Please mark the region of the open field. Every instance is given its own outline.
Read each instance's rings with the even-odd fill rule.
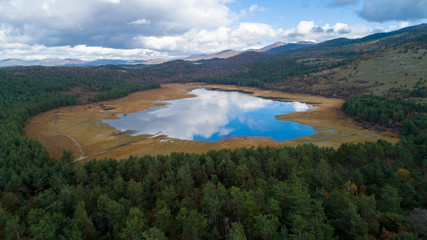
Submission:
[[[385,93],[391,88],[411,89],[418,83],[420,86],[427,85],[427,57],[427,49],[415,49],[399,50],[393,50],[371,59],[361,61],[338,68],[329,77],[329,81],[344,85],[349,84],[354,84],[366,87],[368,91],[379,96]]]
[[[100,159],[107,157],[120,159],[133,155],[158,154],[167,154],[173,152],[195,152],[199,153],[214,149],[245,147],[296,145],[311,142],[320,146],[337,147],[344,142],[355,142],[376,141],[381,138],[394,142],[398,142],[398,135],[386,132],[379,133],[374,131],[364,129],[348,118],[343,117],[339,109],[344,100],[309,95],[295,94],[289,94],[277,91],[260,90],[255,88],[231,86],[214,86],[198,84],[166,84],[161,88],[134,93],[124,98],[96,103],[59,108],[38,115],[30,119],[25,126],[26,136],[39,141],[48,151],[52,157],[60,158],[62,154],[62,149],[71,150],[77,161],[95,158]],[[312,126],[317,130],[319,134],[281,142],[266,138],[236,138],[223,140],[217,143],[172,139],[165,136],[152,137],[147,135],[131,136],[131,132],[122,132],[103,123],[103,120],[116,118],[118,113],[126,113],[137,112],[155,106],[163,105],[156,100],[169,100],[190,97],[187,91],[201,86],[228,89],[243,90],[253,92],[254,96],[272,97],[315,104],[319,108],[300,113],[278,116],[278,119],[293,121]]]

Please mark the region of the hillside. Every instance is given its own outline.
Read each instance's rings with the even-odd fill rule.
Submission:
[[[258,60],[267,58],[267,54],[260,52],[254,52],[250,51],[250,52],[241,53],[241,54],[225,59],[216,59],[216,61],[212,61],[204,63],[203,66],[207,68],[217,68],[221,69],[232,68],[237,68],[242,67],[251,63]]]
[[[296,43],[291,43],[280,46],[275,47],[267,50],[265,53],[270,54],[275,54],[277,53],[291,51],[303,48],[309,47],[315,45],[315,43],[309,42],[298,42]]]
[[[217,83],[248,85],[288,91],[288,92],[318,94],[324,96],[349,97],[365,93],[388,94],[425,87],[427,63],[424,59],[427,45],[427,23],[387,33],[379,33],[358,39],[335,39],[318,44],[302,43],[303,48],[298,44],[288,44],[267,50],[269,54],[258,52],[247,52],[224,59],[215,58],[191,62],[181,60],[152,66],[139,65],[131,66],[122,65],[114,68],[119,69],[135,70],[141,73],[145,81],[152,80],[163,82],[186,82],[197,81]]]
[[[230,58],[238,55],[247,53],[247,52],[268,53],[274,49],[277,49],[277,51],[280,51],[280,47],[281,47],[288,44],[282,42],[279,42],[272,44],[259,49],[250,49],[243,51],[229,50],[225,50],[217,53],[196,55],[185,58],[183,60],[187,61],[191,61],[202,62],[207,60],[212,61],[213,61]]]
[[[184,59],[184,60],[189,61],[198,61],[202,60],[219,59],[224,59],[232,57],[240,54],[241,52],[233,50],[225,50],[220,52],[212,54],[206,54],[191,56]]]
[[[274,54],[267,58],[254,61],[246,66],[245,70],[239,74],[233,74],[233,77],[245,77],[249,79],[256,79],[264,83],[264,87],[268,88],[281,89],[294,92],[311,93],[329,96],[346,97],[371,92],[377,94],[381,94],[394,92],[398,89],[405,90],[425,86],[427,63],[424,59],[426,54],[427,40],[427,23],[417,26],[411,27],[388,33],[379,33],[359,39],[336,39],[308,47]],[[283,74],[287,67],[280,63],[292,59],[302,64],[299,72]],[[268,78],[260,76],[256,69],[262,69]],[[279,73],[277,78],[271,78],[271,73]],[[302,69],[310,69],[309,72]]]

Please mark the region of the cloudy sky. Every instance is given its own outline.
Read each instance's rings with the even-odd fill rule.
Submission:
[[[319,42],[339,37],[356,38],[365,36],[376,32],[388,31],[427,22],[427,0],[262,0],[74,0],[0,0],[0,59],[21,58],[26,60],[52,58],[77,58],[85,60],[106,59],[116,59],[137,60],[164,58],[177,58],[200,53],[212,53],[228,49],[242,50],[261,47],[279,41],[286,42],[309,41]]]

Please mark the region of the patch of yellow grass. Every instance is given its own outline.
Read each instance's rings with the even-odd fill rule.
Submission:
[[[262,90],[254,88],[233,86],[190,84],[166,84],[161,88],[134,93],[124,98],[84,105],[65,107],[49,111],[38,115],[30,119],[25,126],[26,136],[39,141],[48,151],[52,157],[59,158],[62,154],[62,149],[70,150],[76,158],[81,157],[102,159],[106,157],[121,159],[133,155],[139,156],[147,154],[168,154],[174,152],[192,152],[201,153],[214,149],[246,147],[263,147],[267,146],[278,147],[285,145],[295,145],[310,142],[322,146],[337,147],[344,142],[355,142],[376,141],[381,138],[393,142],[397,142],[398,138],[390,133],[380,133],[364,129],[358,126],[350,118],[343,118],[340,110],[343,100],[300,94],[289,94],[277,91]],[[147,135],[133,136],[128,133],[122,133],[118,130],[102,122],[102,120],[117,118],[117,113],[126,113],[137,112],[155,106],[163,105],[153,101],[162,100],[168,100],[191,97],[187,91],[199,87],[210,87],[234,90],[243,90],[253,92],[253,96],[258,96],[284,98],[290,101],[297,101],[314,104],[319,107],[308,111],[278,116],[277,118],[281,120],[293,121],[312,126],[317,130],[318,134],[291,140],[279,142],[269,138],[237,138],[222,140],[218,142],[206,142],[172,139],[165,136],[152,137]],[[102,110],[106,108],[115,108],[111,110]],[[80,146],[84,153],[82,157]]]

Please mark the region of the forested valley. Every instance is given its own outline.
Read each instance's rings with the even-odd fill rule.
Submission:
[[[364,95],[347,100],[342,110],[357,120],[401,131],[401,141],[394,145],[384,141],[356,144],[344,143],[338,149],[319,147],[312,144],[306,144],[295,147],[267,148],[243,148],[232,151],[227,149],[199,154],[174,153],[169,155],[134,157],[120,160],[112,159],[91,160],[86,163],[73,163],[74,157],[66,150],[60,159],[51,158],[41,144],[24,137],[22,128],[28,118],[44,111],[64,106],[122,97],[132,92],[160,87],[158,79],[171,77],[171,82],[177,81],[191,71],[166,72],[164,76],[159,75],[163,66],[135,68],[104,66],[98,67],[23,67],[0,69],[0,239],[421,239],[427,237],[412,216],[423,213],[427,207],[427,192],[426,175],[427,159],[426,104],[396,98]],[[270,87],[286,78],[298,82],[305,77],[308,82],[299,82],[302,86],[316,83],[313,74],[348,63],[353,52],[338,54],[339,59],[318,62],[297,60],[295,56],[307,54],[308,49],[290,53],[290,58],[269,59],[232,69],[212,69],[201,77],[186,79],[207,82]],[[330,50],[323,50],[330,54],[337,54]],[[195,65],[194,69],[203,68]]]

